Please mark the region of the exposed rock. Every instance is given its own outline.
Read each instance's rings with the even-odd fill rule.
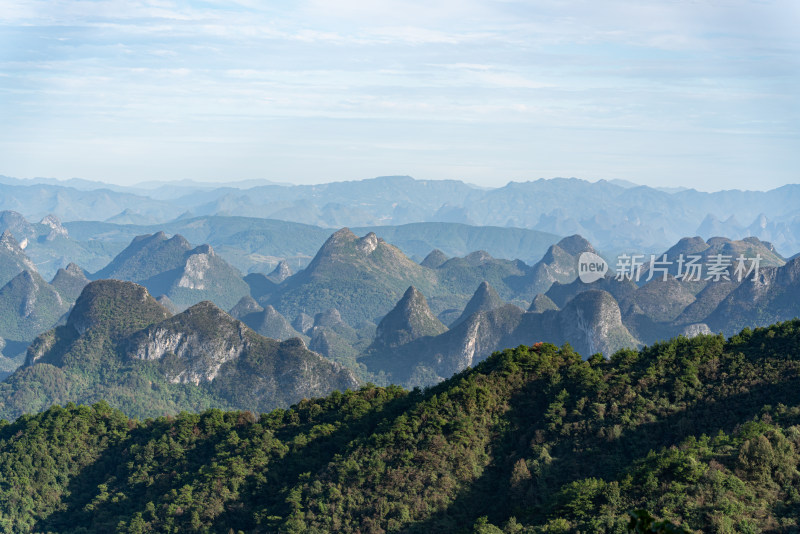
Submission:
[[[630,333],[622,322],[621,312],[617,303],[612,295],[604,291],[591,290],[580,294],[567,305],[558,315],[561,334],[561,339],[569,342],[586,357],[599,352],[609,356],[621,348],[630,348],[638,346],[638,342]]]
[[[30,369],[16,383],[44,392],[46,406],[54,402],[88,402],[97,391],[108,389],[124,399],[123,409],[142,410],[150,415],[153,400],[149,397],[148,383],[174,397],[168,404],[173,409],[196,409],[197,398],[216,407],[232,407],[260,412],[288,406],[304,398],[324,396],[332,391],[358,387],[359,383],[352,372],[308,350],[302,340],[296,338],[283,342],[261,336],[208,301],[202,302],[173,317],[155,302],[143,287],[129,282],[102,280],[90,283],[81,295],[65,326],[59,326],[39,336],[28,349],[27,367],[46,362],[56,367],[60,391],[51,395],[48,387],[38,382],[40,373]],[[102,365],[102,359],[117,360],[117,365]],[[104,372],[95,372],[99,362]],[[173,389],[172,384],[181,384],[180,389]]]
[[[40,222],[40,223],[52,229],[45,238],[47,241],[51,241],[58,237],[68,237],[68,232],[66,228],[62,226],[61,221],[55,215],[51,214],[44,217]]]
[[[696,323],[687,325],[682,329],[679,335],[682,335],[688,338],[692,338],[701,335],[705,335],[712,334],[712,332],[708,326],[704,323]]]
[[[208,245],[201,245],[189,253],[188,257],[185,261],[182,275],[177,282],[177,287],[198,290],[206,290],[208,285],[208,274],[211,268],[211,262],[215,254],[212,248]]]
[[[210,302],[204,301],[171,318],[149,327],[131,337],[128,344],[128,355],[133,358],[144,360],[160,360],[168,354],[181,361],[182,365],[171,366],[165,369],[168,380],[174,383],[189,383],[198,384],[202,381],[212,381],[217,375],[221,366],[227,362],[240,357],[249,346],[249,340],[245,334],[246,327],[242,322],[236,321]]]
[[[109,278],[132,281],[145,286],[154,295],[166,294],[181,310],[202,300],[209,300],[226,309],[232,308],[242,296],[249,294],[250,290],[238,271],[215,253],[212,247],[206,244],[193,248],[183,236],[176,235],[169,239],[162,231],[151,235],[138,236],[102,270],[95,273],[94,278]]]
[[[366,255],[370,254],[377,249],[379,241],[377,235],[373,232],[369,232],[368,234],[361,238],[357,242],[356,247],[362,254]]]
[[[744,280],[722,300],[719,306],[704,320],[713,331],[728,335],[732,335],[745,327],[766,326],[766,325],[800,316],[800,258],[796,258],[780,267],[766,267],[759,270],[758,275]]]
[[[291,276],[292,272],[287,262],[285,261],[280,261],[276,267],[267,277],[269,279],[275,283],[278,284],[282,282]]]
[[[19,244],[10,232],[7,230],[0,235],[0,288],[22,271],[27,270],[36,272],[36,268],[32,261],[26,256]]]

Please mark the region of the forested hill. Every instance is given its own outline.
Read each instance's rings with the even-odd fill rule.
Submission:
[[[56,407],[0,427],[0,528],[7,532],[486,532],[625,532],[629,510],[641,508],[698,532],[796,532],[800,514],[800,321],[794,320],[724,339],[720,336],[682,337],[637,351],[619,351],[609,362],[596,355],[585,361],[569,348],[543,344],[506,350],[426,391],[365,387],[356,392],[337,393],[266,414],[216,411],[136,421],[105,405]]]

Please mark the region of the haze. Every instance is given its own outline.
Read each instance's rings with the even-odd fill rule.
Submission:
[[[0,175],[74,177],[127,184],[151,180],[225,180],[262,179],[296,183],[315,183],[403,173],[422,179],[458,179],[485,186],[552,176],[575,176],[586,179],[624,179],[651,186],[687,186],[699,189],[766,189],[797,181],[800,161],[800,5],[795,1],[557,1],[321,2],[29,1],[0,1]]]

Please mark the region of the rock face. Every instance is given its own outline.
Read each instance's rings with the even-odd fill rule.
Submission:
[[[479,362],[494,351],[523,344],[529,345],[541,341],[562,344],[568,342],[585,357],[600,351],[608,357],[621,348],[636,347],[639,343],[623,323],[619,307],[615,299],[606,291],[592,290],[580,294],[561,310],[550,309],[539,312],[526,312],[511,304],[486,311],[479,311],[448,331],[432,338],[420,338],[405,344],[370,353],[363,361],[372,372],[382,371],[391,376],[392,380],[410,387],[432,384]]]
[[[760,326],[800,316],[800,258],[796,258],[780,267],[767,267],[759,270],[758,276],[746,279],[725,297],[719,305],[707,318],[706,322],[713,331],[731,335],[748,326]]]
[[[441,348],[437,352],[436,365],[435,369],[437,374],[443,378],[447,377],[477,363],[499,348],[518,326],[524,314],[522,310],[516,306],[508,304],[491,310],[484,310],[473,314],[452,330],[440,336]]]
[[[239,396],[233,389],[266,390],[271,398],[296,399],[298,394],[306,397],[322,395],[335,389],[355,388],[358,382],[351,372],[307,350],[301,340],[295,339],[283,343],[260,336],[243,323],[232,318],[210,302],[202,302],[171,318],[148,327],[130,337],[126,344],[127,355],[131,358],[160,361],[160,367],[170,382],[198,384],[222,380],[216,389],[227,397]]]
[[[620,309],[612,295],[604,291],[590,290],[579,295],[568,304],[562,312],[558,313],[558,324],[560,328],[560,337],[564,342],[568,342],[581,353],[586,356],[601,352],[609,356],[622,347],[634,347],[639,344],[623,324]]]
[[[177,361],[175,366],[164,366],[167,379],[171,382],[189,383],[198,384],[202,381],[212,381],[217,375],[221,366],[225,363],[240,357],[249,346],[245,325],[224,313],[211,302],[205,301],[191,307],[182,313],[160,322],[132,335],[127,343],[127,356],[142,360],[161,360],[167,356]]]
[[[292,275],[291,269],[286,261],[280,261],[276,267],[267,277],[269,279],[275,283],[279,284],[288,278]]]
[[[136,282],[146,287],[152,294],[168,296],[180,310],[203,300],[209,300],[226,309],[233,307],[241,297],[250,293],[249,287],[239,272],[216,254],[211,246],[203,244],[193,249],[185,238],[179,235],[168,238],[162,231],[155,234],[139,236],[107,266],[93,275],[94,279],[109,278]]]
[[[25,368],[12,378],[15,387],[40,389],[45,392],[44,403],[84,402],[96,395],[98,388],[111,393],[111,397],[124,399],[123,409],[129,408],[150,413],[154,400],[148,384],[159,382],[153,387],[160,399],[168,398],[173,409],[195,409],[199,398],[209,406],[230,407],[265,412],[277,407],[285,407],[306,397],[323,396],[336,389],[356,388],[359,383],[352,372],[308,350],[300,338],[281,342],[261,336],[208,301],[202,302],[173,317],[153,299],[144,287],[128,282],[101,280],[90,283],[80,296],[65,325],[41,334],[29,348]],[[59,390],[53,392],[38,381],[49,374],[35,371],[42,362],[58,368]],[[98,366],[104,370],[98,375]]]
[[[52,241],[58,237],[67,237],[68,233],[67,229],[63,227],[60,220],[54,214],[49,214],[40,221],[41,224],[50,228],[50,232],[46,236],[46,241]]]
[[[382,319],[378,325],[375,339],[372,346],[373,351],[396,347],[426,336],[435,336],[447,330],[447,329],[432,313],[423,294],[413,286],[410,286],[395,307]]]
[[[694,324],[686,325],[679,334],[688,338],[692,338],[701,335],[706,335],[713,334],[707,324],[701,323],[696,323]]]
[[[479,286],[473,296],[467,304],[460,317],[449,326],[452,328],[464,321],[473,314],[482,311],[489,311],[503,306],[505,303],[492,286],[488,282],[484,281]]]
[[[211,285],[212,281],[210,274],[211,268],[211,264],[215,256],[213,249],[208,245],[203,245],[190,252],[184,263],[181,275],[176,284],[180,288],[192,289],[202,291],[206,290]]]
[[[29,271],[36,272],[36,268],[32,261],[26,256],[19,244],[9,231],[7,230],[0,235],[0,287],[2,287],[18,274],[23,271]]]

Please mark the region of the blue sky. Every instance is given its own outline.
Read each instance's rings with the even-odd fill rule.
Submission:
[[[239,180],[256,178],[308,184],[404,173],[422,179],[458,179],[487,186],[554,176],[627,180],[655,186],[688,186],[700,189],[764,189],[800,181],[800,8],[798,0],[478,1],[336,1],[265,2],[245,0],[197,2],[94,0],[0,0],[0,174],[19,177],[76,177],[127,184],[151,180]]]

